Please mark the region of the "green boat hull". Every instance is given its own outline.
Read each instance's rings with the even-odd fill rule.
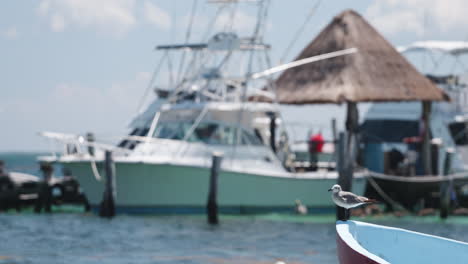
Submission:
[[[205,211],[208,193],[210,168],[167,164],[130,163],[116,162],[116,208],[118,212],[139,213],[201,213]],[[302,178],[269,176],[221,170],[218,181],[217,201],[221,212],[230,213],[258,213],[291,211],[294,207],[294,203],[297,198],[309,208],[309,212],[332,212],[334,205],[327,190],[337,181],[335,177]],[[64,162],[63,166],[71,170],[94,208],[98,207],[103,198],[104,186],[104,179],[98,181],[92,171],[90,162]],[[354,178],[352,191],[358,194],[363,194],[365,187],[365,177]],[[101,163],[97,164],[100,175],[105,175]]]

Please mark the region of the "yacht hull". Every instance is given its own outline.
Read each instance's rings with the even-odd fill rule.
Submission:
[[[210,168],[167,164],[130,163],[116,162],[116,210],[120,213],[160,213],[164,214],[181,213],[205,213],[209,184]],[[241,213],[292,212],[294,207],[294,201],[298,199],[309,208],[309,213],[333,213],[335,207],[331,200],[327,191],[336,181],[336,177],[319,176],[314,178],[297,178],[262,175],[221,170],[218,181],[218,204],[220,213]],[[90,162],[67,162],[61,164],[66,168],[70,169],[78,180],[93,208],[97,208],[103,197],[104,181],[98,181],[93,174]],[[360,177],[353,180],[353,192],[363,194],[365,187],[365,178]],[[98,169],[103,176],[102,164],[98,164]]]

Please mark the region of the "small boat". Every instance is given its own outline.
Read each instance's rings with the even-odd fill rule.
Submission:
[[[355,221],[337,221],[336,227],[337,235],[337,240],[336,238],[338,259],[341,264],[358,264],[363,263],[370,264],[377,263],[381,264],[386,263],[423,263],[427,264],[434,263],[467,263],[468,257],[468,243],[463,242],[441,237],[416,232],[403,229],[384,226]]]
[[[35,175],[19,172],[10,172],[4,175],[0,175],[0,211],[15,208],[19,211],[21,208],[36,205],[41,195],[41,187],[43,180],[39,177]],[[89,205],[87,199],[82,192],[76,179],[67,174],[64,177],[51,177],[49,184],[50,192],[52,196],[52,204],[56,205],[69,204],[84,205],[87,212],[89,209]]]

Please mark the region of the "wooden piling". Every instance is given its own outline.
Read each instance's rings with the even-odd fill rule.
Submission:
[[[106,177],[105,188],[102,201],[100,205],[100,210],[99,215],[102,217],[106,217],[110,218],[115,216],[115,177],[114,164],[112,158],[112,152],[107,150],[105,153],[105,165]]]
[[[218,214],[217,195],[218,179],[220,168],[221,163],[223,155],[215,152],[212,156],[212,163],[210,177],[209,186],[209,190],[206,209],[207,213],[207,219],[209,224],[215,225],[219,223]]]
[[[272,112],[268,112],[268,116],[270,117],[270,128],[269,126],[270,134],[270,145],[273,152],[275,153],[277,152],[276,145],[276,113]]]
[[[43,174],[43,178],[41,182],[39,183],[38,196],[34,208],[34,213],[40,213],[44,207],[44,211],[51,214],[52,196],[50,184],[50,181],[52,177],[53,169],[52,165],[48,163],[42,163],[40,166],[40,170],[41,170]]]
[[[448,181],[442,181],[440,185],[440,218],[445,219],[449,216],[448,215],[450,207],[450,197],[452,189],[452,184],[451,180],[446,180]],[[451,172],[451,167],[452,159],[454,151],[452,148],[448,148],[450,149],[447,149],[444,161],[443,174],[446,176],[450,174]]]
[[[338,155],[337,160],[338,181],[337,183],[341,186],[344,191],[351,191],[352,175],[353,174],[352,167],[350,164],[352,162],[349,158],[347,137],[344,132],[340,132],[338,140],[338,147],[337,151]],[[336,216],[337,220],[348,220],[349,214],[344,210],[346,209],[336,206]]]
[[[423,101],[422,104],[422,120],[424,128],[423,132],[422,153],[422,157],[424,170],[424,174],[427,175],[432,175],[431,153],[430,136],[430,120],[431,106],[431,102],[429,101]]]

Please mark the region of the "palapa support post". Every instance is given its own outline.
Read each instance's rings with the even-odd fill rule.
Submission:
[[[52,177],[53,169],[52,165],[49,163],[42,163],[40,166],[40,170],[42,171],[43,175],[43,179],[41,183],[39,184],[38,197],[35,204],[34,208],[34,212],[36,213],[40,213],[44,207],[44,211],[48,213],[51,213],[52,196],[50,184],[50,181]]]
[[[337,133],[336,120],[334,117],[331,121],[331,126],[332,132],[333,142],[335,145],[336,146],[338,138],[337,140]]]
[[[352,181],[354,169],[354,164],[356,157],[358,122],[359,116],[356,102],[347,102],[346,136],[342,131],[339,136],[338,147],[338,159],[339,167],[338,171],[339,175],[338,179],[338,183],[344,191],[351,191],[352,187]],[[348,220],[350,215],[349,210],[346,212],[344,208],[337,208],[337,220]]]
[[[432,175],[431,152],[430,128],[430,121],[431,105],[431,101],[423,101],[422,104],[422,117],[421,117],[423,125],[423,136],[422,134],[423,139],[422,144],[422,157],[423,161],[424,173],[426,175]]]
[[[218,214],[217,195],[218,179],[220,167],[223,155],[220,153],[215,152],[212,156],[212,163],[210,177],[209,186],[209,190],[206,209],[207,213],[207,219],[209,224],[215,225],[219,223]]]
[[[349,161],[347,151],[347,138],[345,132],[340,132],[338,140],[338,148],[337,153],[338,151],[337,161],[338,181],[337,183],[341,186],[343,190],[349,190],[351,185],[351,179],[352,173],[350,176],[349,169],[349,164],[348,166]],[[348,220],[349,214],[346,209],[336,206],[336,216],[337,220]]]
[[[450,179],[446,181],[442,181],[440,185],[440,218],[445,219],[448,217],[449,210],[450,206],[450,200],[452,188],[452,182]],[[450,174],[451,172],[451,167],[452,159],[454,151],[452,148],[450,148],[446,150],[446,151],[443,168],[443,174],[446,176]]]
[[[357,122],[358,116],[358,112],[356,103],[352,102],[348,102],[347,105],[347,111],[346,116],[345,127],[348,132],[354,132],[356,129]],[[348,138],[351,137],[350,133],[349,135],[348,133]]]
[[[347,154],[350,161],[349,165],[352,172],[354,168],[354,162],[356,161],[357,147],[357,137],[359,126],[358,122],[359,118],[359,112],[358,114],[357,104],[353,102],[347,102],[347,110],[346,129],[348,133],[347,144]],[[350,191],[349,189],[345,191]]]
[[[115,175],[114,164],[112,158],[112,152],[107,150],[105,153],[105,165],[106,177],[105,188],[102,201],[100,205],[100,210],[99,215],[102,217],[106,217],[110,218],[115,216],[115,189],[114,191],[115,183]]]
[[[334,149],[337,150],[338,148],[338,137],[336,124],[336,120],[334,117],[331,121],[332,137]],[[337,159],[338,159],[337,155],[337,151],[334,151],[333,156],[333,157],[335,161],[335,170],[338,170]],[[333,169],[333,167],[329,165],[329,169]]]

